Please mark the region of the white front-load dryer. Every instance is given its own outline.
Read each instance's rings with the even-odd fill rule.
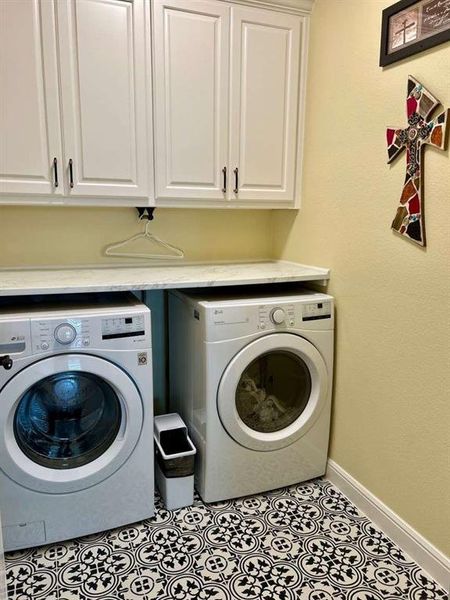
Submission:
[[[4,541],[6,550],[36,546],[101,531],[150,517],[154,513],[153,452],[153,409],[150,310],[130,294],[117,294],[111,297],[58,298],[44,305],[34,302],[0,308],[0,508]]]
[[[196,487],[204,500],[210,502],[258,493],[311,479],[325,474],[329,437],[333,367],[334,303],[330,295],[304,290],[294,292],[239,292],[233,291],[171,292],[169,301],[171,409],[180,413],[184,417],[197,447]]]

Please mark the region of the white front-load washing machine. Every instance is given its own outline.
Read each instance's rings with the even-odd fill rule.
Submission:
[[[10,550],[35,546],[101,531],[150,517],[154,511],[153,454],[153,409],[150,310],[131,295],[116,294],[112,297],[58,298],[44,305],[34,302],[0,308],[0,501],[5,549]]]
[[[180,413],[185,419],[197,448],[196,486],[204,501],[210,502],[258,493],[310,479],[325,474],[329,437],[333,365],[334,307],[332,296],[305,290],[296,292],[205,292],[171,293],[169,301],[171,409]]]

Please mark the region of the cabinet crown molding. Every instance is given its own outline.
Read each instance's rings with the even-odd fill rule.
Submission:
[[[237,4],[255,7],[258,8],[263,8],[275,10],[285,10],[288,12],[299,14],[311,14],[315,0],[220,0],[220,1],[235,5]]]

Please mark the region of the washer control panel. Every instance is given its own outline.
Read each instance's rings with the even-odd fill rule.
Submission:
[[[85,348],[90,346],[90,336],[91,328],[90,319],[76,318],[69,318],[64,320],[56,319],[31,319],[31,329],[33,353],[45,352],[50,350],[66,348]]]
[[[128,337],[132,337],[145,334],[144,317],[143,315],[134,315],[136,316],[122,317],[115,317],[102,319],[102,340],[112,339],[116,339]]]
[[[70,344],[76,339],[77,333],[75,328],[69,323],[60,323],[54,331],[54,336],[57,342],[65,345]]]
[[[0,356],[9,355],[21,355],[28,354],[30,345],[30,332],[28,320],[21,321],[19,320],[13,320],[11,321],[0,321]]]
[[[137,347],[149,342],[147,332],[150,333],[150,328],[143,313],[126,314],[122,316],[74,317],[37,319],[31,319],[31,332],[32,352],[36,354],[54,351],[96,348],[120,348],[129,347],[131,343]]]

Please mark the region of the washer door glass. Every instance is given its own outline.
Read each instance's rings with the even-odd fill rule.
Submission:
[[[47,376],[30,387],[21,397],[14,416],[14,434],[17,442],[23,453],[37,464],[56,469],[69,469],[82,466],[94,460],[103,454],[116,438],[122,419],[120,401],[116,392],[105,380],[95,374],[82,371],[67,371]]]
[[[244,371],[237,386],[235,399],[238,415],[249,428],[258,432],[267,433],[275,432],[284,429],[296,421],[305,409],[309,400],[311,392],[311,378],[309,370],[303,359],[292,352],[277,350],[263,354],[251,362]]]

